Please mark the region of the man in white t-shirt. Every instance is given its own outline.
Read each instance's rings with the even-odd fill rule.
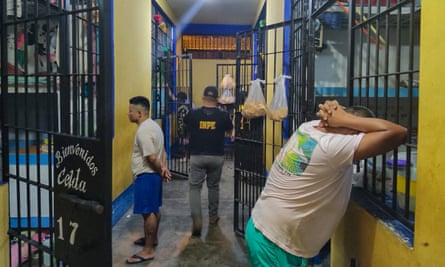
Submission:
[[[131,167],[134,178],[133,186],[134,190],[134,197],[133,214],[141,214],[143,220],[144,236],[135,241],[135,243],[144,247],[126,260],[126,264],[133,264],[145,262],[154,259],[154,248],[158,242],[158,229],[160,221],[160,208],[162,205],[162,181],[169,181],[171,178],[171,174],[166,165],[166,156],[164,148],[164,136],[162,130],[158,124],[150,118],[149,114],[150,108],[150,102],[145,96],[134,96],[129,101],[129,108],[128,115],[130,122],[134,123],[138,125],[133,145],[133,151],[131,159]]]
[[[303,123],[295,132],[277,155],[269,173],[265,187],[256,203],[246,229],[245,235],[248,248],[251,266],[306,266],[306,259],[316,256],[334,232],[348,205],[352,184],[353,162],[385,153],[397,147],[405,141],[407,131],[404,127],[382,119],[372,118],[372,112],[363,107],[353,107],[345,108],[339,105],[337,101],[328,101],[319,105],[318,120]]]

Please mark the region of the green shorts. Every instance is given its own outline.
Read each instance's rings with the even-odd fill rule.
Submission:
[[[249,254],[250,266],[255,267],[274,267],[278,266],[283,267],[304,267],[309,265],[307,259],[293,255],[285,251],[269,240],[258,230],[255,227],[253,223],[252,218],[250,218],[247,224],[245,232],[245,237]]]

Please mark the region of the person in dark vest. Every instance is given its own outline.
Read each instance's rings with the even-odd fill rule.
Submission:
[[[222,110],[217,107],[218,103],[218,89],[214,86],[207,86],[204,90],[202,99],[203,103],[202,107],[190,111],[184,118],[189,138],[190,167],[189,178],[189,198],[192,221],[193,221],[192,232],[192,236],[200,236],[202,227],[201,190],[205,180],[208,190],[208,211],[210,224],[217,224],[219,220],[218,212],[219,200],[219,187],[224,159],[224,140],[226,132],[232,134],[233,124],[228,112]]]

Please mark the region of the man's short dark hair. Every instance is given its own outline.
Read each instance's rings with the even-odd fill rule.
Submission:
[[[150,104],[149,99],[143,96],[134,96],[136,97],[132,97],[129,101],[130,104],[134,105],[138,105],[143,107],[147,109],[148,112],[150,108]]]
[[[352,114],[356,116],[363,117],[367,117],[371,118],[375,117],[375,115],[373,111],[372,111],[368,108],[364,106],[356,105],[348,107],[346,107],[345,110],[348,113]]]

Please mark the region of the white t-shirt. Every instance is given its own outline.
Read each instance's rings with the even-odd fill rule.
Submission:
[[[151,119],[147,119],[141,123],[138,127],[135,137],[134,141],[134,145],[131,163],[132,171],[134,176],[138,175],[142,173],[153,173],[155,172],[149,165],[146,157],[153,154],[157,155],[159,160],[161,160],[164,146],[164,139],[162,130],[158,124]]]
[[[265,186],[252,212],[252,218],[256,228],[262,232],[267,238],[289,253],[298,256],[308,258],[315,256],[330,238],[334,232],[347,207],[349,201],[352,184],[352,170],[353,156],[364,134],[352,135],[335,134],[322,132],[313,127],[318,125],[319,121],[311,121],[301,125],[284,146],[276,158],[272,166]]]

